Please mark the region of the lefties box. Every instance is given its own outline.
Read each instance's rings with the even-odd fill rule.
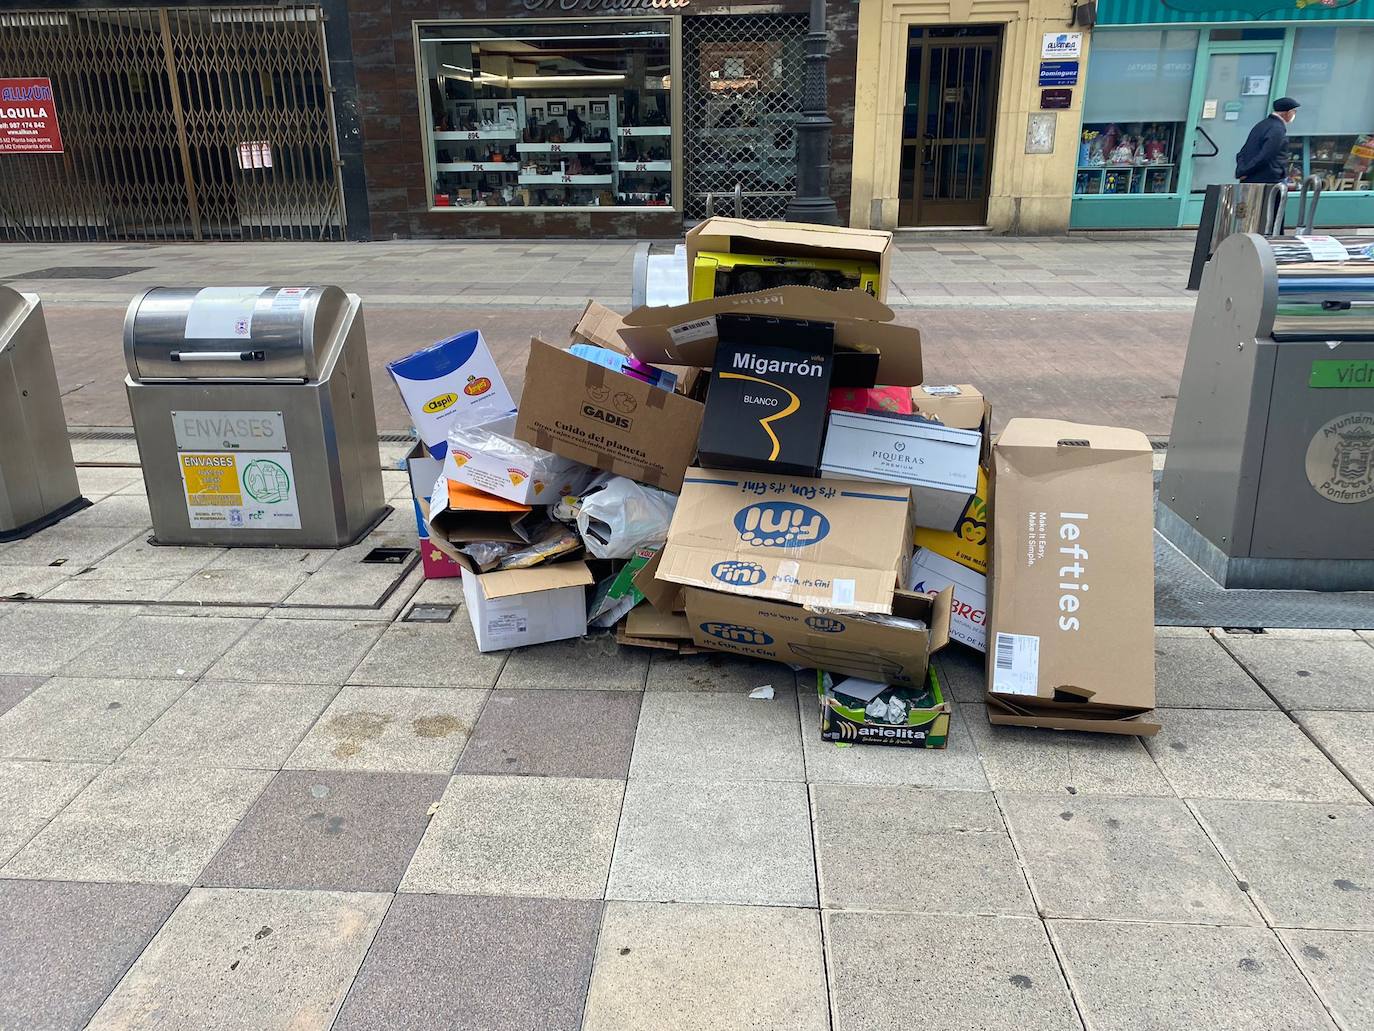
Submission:
[[[917,525],[943,531],[953,530],[977,486],[983,437],[979,431],[951,428],[908,416],[831,412],[821,464],[821,475],[909,484],[913,489]]]
[[[434,457],[443,458],[447,449],[447,433],[452,426],[488,421],[514,411],[516,406],[500,374],[481,333],[475,330],[463,333],[388,364],[387,368],[396,384],[419,436]]]
[[[1155,706],[1152,452],[1146,436],[1134,430],[1034,419],[1012,419],[993,447],[992,489],[994,494],[987,704],[992,723],[1137,735],[1155,734],[1159,726],[1139,718]]]
[[[911,495],[906,486],[741,473],[711,469],[692,469],[685,479],[657,572],[658,579],[706,589],[860,612],[891,612],[893,592],[904,585],[911,552]]]
[[[704,407],[701,403],[582,359],[536,338],[532,343],[514,435],[521,440],[571,460],[676,493],[695,454]]]
[[[719,315],[719,337],[698,447],[698,462],[708,466],[807,476],[816,475],[825,428],[833,355],[833,324],[759,315]]]
[[[898,591],[893,596],[892,615],[925,622],[926,631],[891,625],[882,621],[882,617],[813,612],[793,604],[690,588],[686,592],[686,613],[694,643],[702,648],[816,668],[887,683],[920,686],[925,682],[931,656],[949,641],[952,592],[948,590],[934,597]]]
[[[986,652],[987,592],[986,576],[926,548],[918,547],[913,554],[910,576],[910,591],[925,593],[952,590],[950,633],[952,639],[981,652]]]

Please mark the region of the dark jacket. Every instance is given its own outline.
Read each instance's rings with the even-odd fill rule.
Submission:
[[[1244,144],[1236,156],[1236,178],[1242,181],[1257,183],[1278,183],[1285,180],[1287,173],[1287,134],[1286,123],[1276,115],[1271,114],[1256,124],[1250,132]]]

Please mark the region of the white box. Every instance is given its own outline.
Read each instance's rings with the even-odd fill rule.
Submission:
[[[583,636],[587,627],[587,611],[585,587],[594,581],[586,563],[580,561],[493,572],[479,575],[465,569],[462,578],[465,603],[479,650],[485,652],[525,646]]]
[[[555,504],[566,494],[577,494],[597,473],[590,467],[514,439],[515,417],[513,413],[496,421],[481,425],[455,426],[450,429],[448,451],[444,461],[444,476],[456,482],[516,503],[535,505]]]
[[[388,364],[387,369],[396,383],[419,437],[434,457],[443,458],[447,445],[447,433],[452,426],[487,422],[515,411],[516,405],[500,374],[481,333],[475,330],[463,333]]]
[[[912,593],[928,593],[941,591],[947,587],[953,587],[953,599],[950,623],[950,637],[981,652],[986,652],[986,626],[987,620],[986,577],[961,564],[924,548],[917,548],[913,556],[910,576]]]
[[[821,476],[911,484],[914,492],[916,525],[936,530],[954,530],[969,498],[977,491],[982,435],[978,430],[958,429],[914,419],[832,411],[821,462]]]

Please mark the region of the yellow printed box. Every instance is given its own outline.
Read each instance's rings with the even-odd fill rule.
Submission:
[[[953,531],[939,531],[917,526],[914,537],[915,547],[927,549],[983,574],[987,574],[988,508],[987,502],[988,482],[986,471],[980,465],[976,492],[967,502]]]

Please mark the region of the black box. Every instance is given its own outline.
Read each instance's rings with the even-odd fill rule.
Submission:
[[[827,418],[827,403],[834,363],[834,326],[828,323],[753,315],[719,314],[717,318],[719,336],[698,446],[698,462],[705,467],[753,470],[803,476],[816,476]]]

